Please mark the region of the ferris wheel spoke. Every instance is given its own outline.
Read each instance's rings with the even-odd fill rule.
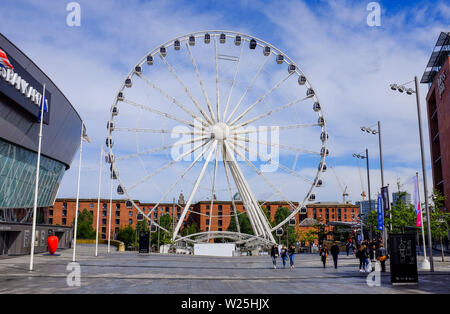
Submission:
[[[250,84],[246,89],[244,93],[228,117],[226,121],[227,125],[233,116],[250,89],[252,88],[256,80],[259,76],[261,72],[266,64],[268,62],[269,58],[266,58],[266,59],[260,67],[255,75],[252,80]]]
[[[159,129],[139,128],[132,128],[114,127],[113,131],[126,132],[149,133],[173,134],[197,135],[204,135],[205,133],[206,132],[196,131],[191,131],[175,130]]]
[[[256,172],[258,176],[259,176],[275,191],[276,191],[279,196],[290,205],[292,209],[296,208],[296,207],[291,201],[287,199],[287,197],[283,195],[279,189],[275,186],[263,175],[261,171],[242,154],[236,149],[233,150],[244,160],[246,164]],[[233,146],[238,143],[230,143]]]
[[[307,150],[296,147],[291,146],[278,143],[270,143],[264,142],[257,140],[253,140],[249,138],[245,138],[237,136],[236,136],[232,138],[237,142],[239,141],[244,142],[255,143],[261,145],[269,146],[274,147],[278,147],[286,150],[308,154],[315,155],[320,155],[320,152],[313,151],[311,150]]]
[[[237,229],[237,232],[240,233],[240,228],[239,221],[237,215],[237,208],[235,204],[235,201],[233,196],[232,189],[229,176],[228,169],[226,165],[226,163],[225,148],[223,144],[222,146],[223,164],[226,176],[228,189],[232,203],[234,214],[235,221]]]
[[[255,117],[242,123],[238,125],[234,125],[231,129],[236,129],[240,127],[244,126],[259,120],[271,115],[275,113],[286,109],[296,104],[304,101],[312,97],[310,96],[306,96],[308,97],[300,98],[287,104],[281,106],[277,108],[271,110],[265,113]]]
[[[315,181],[310,179],[283,165],[278,161],[275,161],[271,159],[268,159],[267,162],[273,162],[276,166],[280,168],[286,172],[291,174],[301,179],[306,182],[311,184]],[[258,158],[263,159],[261,155],[256,151],[250,148],[243,145],[239,144],[239,142],[235,141],[234,144],[240,147],[246,151],[251,154],[255,154]]]
[[[230,90],[228,94],[227,101],[224,112],[223,113],[223,119],[224,121],[228,110],[232,94],[239,68],[240,63],[242,56],[243,50],[245,45],[242,45],[239,58],[237,61],[236,66],[235,72],[233,78],[232,84]]]
[[[201,123],[205,126],[209,125],[202,119],[190,110],[176,99],[163,90],[158,86],[152,82],[142,74],[138,74],[139,77],[143,80],[151,87],[157,91],[171,102],[178,106],[178,107],[193,118]]]
[[[152,178],[154,176],[162,171],[167,169],[174,165],[175,163],[180,161],[185,157],[189,155],[194,152],[208,143],[209,142],[205,142],[205,143],[200,144],[195,147],[189,151],[184,153],[174,160],[171,161],[167,163],[158,169],[149,174],[139,181],[132,185],[126,190],[129,191]]]
[[[233,131],[233,135],[245,134],[256,133],[269,130],[273,127],[269,126],[260,126],[260,127],[253,129],[247,129],[237,130]],[[310,127],[321,126],[320,124],[316,123],[313,123],[309,124],[304,124],[284,125],[278,126],[276,127],[280,130],[292,129],[305,128]]]
[[[177,146],[191,144],[200,141],[205,140],[209,138],[209,136],[203,136],[199,137],[195,137],[189,140],[181,142],[176,142],[172,144],[159,147],[132,154],[123,156],[121,157],[115,158],[115,161],[122,161],[127,159],[139,157],[140,156],[158,152],[166,150]]]
[[[187,50],[196,73],[197,78],[201,87],[202,92],[206,102],[211,118],[211,120],[204,112],[202,108],[198,108],[199,110],[208,121],[209,123],[214,124],[215,120],[215,116],[212,107],[211,103],[205,89],[205,87],[202,80],[196,63],[188,44],[186,43]]]
[[[220,122],[220,101],[219,92],[220,94],[219,87],[219,82],[218,65],[218,61],[217,42],[217,33],[214,37],[214,44],[215,62],[216,82],[216,104],[217,122]]]
[[[191,122],[174,116],[174,115],[164,112],[158,110],[146,105],[143,105],[127,99],[123,99],[123,103],[124,102],[133,106],[153,113],[159,115],[163,116],[170,119],[195,128],[196,128],[200,127]]]
[[[209,217],[210,216],[208,227],[208,232],[212,231],[211,230],[212,219],[213,217],[212,216],[214,201],[215,188],[217,171],[218,160],[219,152],[219,147],[216,147],[216,153],[215,158],[214,171],[212,187],[211,196],[210,213]],[[208,233],[208,243],[210,238]]]
[[[261,102],[274,91],[280,87],[290,76],[291,78],[292,73],[289,74],[278,82],[267,92],[262,96],[255,102],[251,105],[243,112],[230,123],[230,125],[234,125],[236,123],[249,112],[259,103]]]
[[[184,177],[193,167],[204,155],[208,149],[209,149],[213,142],[209,141],[209,142],[206,146],[202,151],[194,160],[184,171],[178,178],[175,182],[166,192],[160,199],[156,205],[152,208],[157,208],[157,207],[178,184]],[[152,215],[153,209],[146,216],[148,217]]]
[[[199,176],[196,181],[190,196],[184,208],[180,218],[173,233],[172,240],[175,240],[177,236],[182,223],[184,220],[186,214],[192,202],[197,190],[200,183],[204,175],[206,169],[211,159],[212,155],[214,151],[217,147],[217,140],[215,140],[206,159],[205,163],[201,171]]]
[[[175,70],[161,54],[159,54],[160,57],[167,67],[170,73],[171,72],[172,73],[178,82],[183,88],[185,92],[186,93],[197,108],[202,114],[207,121],[211,121],[201,108],[200,104],[195,98],[192,94],[189,89],[179,77]]]

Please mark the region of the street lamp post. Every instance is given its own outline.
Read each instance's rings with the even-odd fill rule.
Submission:
[[[375,135],[378,134],[379,147],[380,159],[381,185],[382,189],[385,186],[384,181],[383,161],[382,152],[381,130],[381,124],[379,120],[377,123],[377,130],[374,130],[369,127],[361,127],[361,130],[364,132]],[[389,218],[390,220],[389,225],[389,229],[392,233],[392,214],[390,210],[389,212]],[[387,231],[384,227],[383,230],[383,238],[386,239],[384,242],[386,247],[387,242]],[[386,204],[388,209],[390,209],[390,204]],[[386,217],[384,216],[385,214],[383,210],[383,212],[383,217]],[[370,191],[369,193],[369,198],[370,196]]]
[[[418,119],[419,133],[421,152],[421,156],[423,177],[424,193],[426,213],[427,218],[428,246],[429,253],[430,259],[430,271],[434,273],[434,266],[432,254],[431,224],[429,208],[428,203],[428,197],[427,180],[425,163],[424,148],[422,131],[422,127],[420,109],[420,101],[418,80],[417,76],[414,77],[415,87],[415,91],[411,88],[407,88],[404,86],[414,81],[411,81],[401,85],[395,84],[391,84],[390,86],[392,90],[397,90],[401,93],[406,92],[406,94],[411,95],[414,93],[416,94],[416,99]]]
[[[366,159],[367,176],[368,186],[368,191],[369,207],[369,211],[372,211],[371,200],[370,181],[369,162],[368,153],[368,149],[366,148],[365,152],[365,156],[360,154],[353,154],[352,156],[356,158],[362,159]],[[363,235],[362,224],[363,226],[362,222],[361,222],[361,237],[363,241],[364,236]],[[362,221],[362,217],[361,215],[361,221]]]

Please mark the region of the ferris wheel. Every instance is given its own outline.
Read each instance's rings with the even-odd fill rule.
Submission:
[[[326,168],[328,134],[321,104],[315,91],[300,67],[276,47],[255,37],[231,31],[212,30],[183,35],[162,44],[145,55],[129,72],[115,96],[107,126],[106,145],[109,149],[108,161],[111,165],[111,178],[117,180],[117,193],[126,197],[138,211],[153,225],[170,234],[173,241],[206,241],[216,237],[224,237],[243,242],[257,240],[267,244],[275,242],[273,233],[300,213],[306,213],[306,204],[315,200],[315,189],[322,186],[321,174]],[[171,230],[158,224],[154,214],[160,204],[171,201],[171,196],[180,190],[187,191],[187,201],[180,206],[178,220]],[[219,199],[231,202],[232,209],[227,221],[235,220],[237,232],[211,230],[211,221],[220,217],[213,215],[214,204]],[[290,215],[278,223],[271,223],[264,212],[264,202],[271,200],[282,201],[289,205]],[[180,230],[189,215],[206,215],[210,220],[206,231],[181,237]],[[247,215],[254,235],[242,233],[239,228],[240,215]],[[201,213],[192,209],[192,205],[198,200],[209,200],[209,213]],[[148,213],[137,204],[136,199],[159,200]],[[237,201],[242,205],[242,210],[237,210]]]

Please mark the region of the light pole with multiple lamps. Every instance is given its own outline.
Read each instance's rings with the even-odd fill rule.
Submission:
[[[374,135],[378,134],[379,147],[380,157],[380,162],[381,182],[381,186],[385,188],[384,181],[383,161],[382,152],[381,129],[381,124],[379,120],[377,123],[377,130],[375,130],[369,127],[361,127],[361,131],[369,133]],[[383,234],[383,238],[385,238],[386,239],[385,244],[387,243],[387,232],[385,228],[384,229]],[[390,221],[392,221],[392,215],[390,211],[389,214]],[[390,231],[392,231],[392,223],[390,223],[389,226]],[[386,208],[390,208],[390,204],[387,204]],[[383,213],[383,218],[384,216],[384,211]]]
[[[366,148],[365,152],[365,156],[361,154],[352,154],[353,157],[360,159],[366,159],[367,176],[368,184],[368,190],[369,208],[369,212],[372,211],[371,201],[370,182],[369,164],[368,153],[368,149]],[[361,240],[364,240],[363,231],[363,227],[362,229],[363,224],[362,219],[363,214],[360,212],[361,228]]]
[[[428,247],[430,259],[430,271],[434,273],[434,268],[432,254],[432,241],[431,237],[430,216],[428,202],[428,197],[427,180],[425,162],[422,127],[420,109],[419,85],[417,76],[415,76],[414,80],[403,84],[391,84],[390,86],[392,90],[396,90],[401,93],[406,92],[407,96],[408,95],[416,94],[416,99],[418,119],[419,133],[421,152],[422,165],[423,177],[424,193],[426,213],[427,221],[428,243]],[[407,86],[404,86],[413,82],[415,82],[415,89],[405,87]]]

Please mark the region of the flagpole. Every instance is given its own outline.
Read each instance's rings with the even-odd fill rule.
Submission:
[[[102,163],[103,153],[103,148],[101,145],[100,156],[99,171],[98,190],[98,201],[97,212],[96,231],[96,236],[95,255],[97,258],[98,254],[98,242],[99,226],[99,222],[100,200],[100,196],[101,190],[100,192],[101,186]]]
[[[33,270],[34,254],[34,250],[36,234],[36,221],[37,207],[38,195],[39,173],[40,166],[41,144],[42,138],[43,118],[43,114],[45,106],[45,92],[46,86],[44,83],[43,90],[42,101],[40,111],[40,124],[39,137],[38,146],[37,167],[36,171],[35,190],[34,196],[33,215],[32,231],[31,238],[31,244],[30,261],[29,270],[31,271]]]
[[[82,153],[83,133],[84,124],[83,120],[81,125],[80,144],[80,153],[79,157],[78,174],[77,185],[76,206],[75,216],[74,229],[73,252],[73,256],[72,261],[75,262],[76,260],[76,251],[77,231],[78,214],[79,200],[80,180],[81,171]]]
[[[111,231],[112,207],[112,202],[113,180],[111,176],[110,181],[110,200],[109,217],[108,235],[108,253],[110,253],[110,239]]]
[[[416,172],[417,189],[416,193],[417,193],[418,200],[418,204],[415,206],[419,206],[420,217],[421,225],[422,236],[423,244],[424,256],[424,260],[420,268],[427,270],[430,270],[430,263],[427,258],[426,251],[425,235],[424,230],[423,218],[421,206],[419,190],[419,181],[418,172]]]

